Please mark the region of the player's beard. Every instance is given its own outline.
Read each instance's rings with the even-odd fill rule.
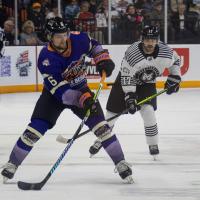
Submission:
[[[67,45],[66,41],[62,41],[62,43],[61,41],[59,45],[57,45],[53,44],[57,51],[58,50],[60,52],[62,52],[66,50],[67,46]]]
[[[155,46],[151,45],[143,45],[143,46],[145,53],[150,54],[154,52],[155,48]]]

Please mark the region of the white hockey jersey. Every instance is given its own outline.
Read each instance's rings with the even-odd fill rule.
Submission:
[[[156,81],[156,77],[162,76],[163,71],[164,72],[165,68],[168,68],[170,74],[173,75],[179,75],[180,77],[180,58],[177,53],[166,44],[160,41],[156,48],[154,53],[151,55],[145,55],[142,49],[142,43],[141,41],[133,43],[129,48],[128,48],[122,61],[120,72],[121,72],[121,81],[122,87],[125,93],[130,92],[135,92],[136,90],[136,85],[141,85],[145,83],[155,83]]]

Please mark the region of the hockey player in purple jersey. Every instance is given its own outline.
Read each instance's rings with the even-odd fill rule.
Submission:
[[[38,60],[38,67],[44,79],[44,88],[41,95],[38,100],[34,109],[30,122],[25,130],[16,143],[10,155],[8,163],[6,163],[1,173],[5,179],[12,179],[16,171],[26,157],[30,152],[38,140],[50,129],[55,125],[58,118],[64,109],[71,109],[73,113],[81,119],[83,119],[87,110],[90,109],[90,115],[85,124],[92,130],[97,137],[101,139],[103,147],[114,163],[121,178],[132,184],[132,171],[129,164],[125,160],[124,155],[116,135],[111,133],[111,129],[105,119],[100,103],[93,101],[93,92],[87,87],[86,72],[86,67],[84,64],[84,60],[86,56],[93,58],[100,74],[104,71],[107,77],[111,75],[114,68],[114,64],[109,55],[96,40],[92,39],[85,33],[74,32],[69,32],[61,18],[57,17],[48,20],[46,26],[47,35],[49,42],[41,51]]]

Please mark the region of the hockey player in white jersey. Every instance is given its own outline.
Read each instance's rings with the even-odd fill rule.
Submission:
[[[129,110],[129,114],[134,114],[138,109],[144,122],[144,127],[147,145],[149,146],[149,153],[155,157],[159,153],[158,142],[158,130],[155,112],[157,108],[156,98],[138,107],[136,103],[156,93],[156,77],[162,76],[162,74],[167,67],[169,71],[169,75],[164,85],[164,89],[168,89],[166,93],[170,95],[171,94],[178,91],[181,80],[180,73],[180,59],[176,52],[167,45],[159,40],[159,29],[155,26],[145,26],[142,32],[142,36],[141,41],[133,43],[126,51],[123,59],[120,71],[110,93],[107,105],[107,119],[117,114],[123,112],[127,107]],[[96,140],[89,150],[92,155],[96,154],[101,148],[101,140]],[[116,119],[109,122],[110,126],[114,126]]]

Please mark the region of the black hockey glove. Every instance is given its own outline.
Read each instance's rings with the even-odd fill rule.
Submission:
[[[132,92],[128,92],[125,96],[125,98],[126,108],[129,109],[129,113],[132,114],[133,114],[140,109],[140,106],[137,105],[137,98],[136,94]]]
[[[102,76],[102,72],[105,71],[106,73],[106,77],[108,77],[112,74],[112,70],[113,71],[115,66],[114,62],[110,59],[108,60],[104,60],[98,63],[97,65],[97,69],[101,76]]]
[[[90,113],[94,113],[98,110],[97,109],[96,105],[93,99],[94,95],[95,94],[91,91],[90,90],[89,88],[85,88],[87,89],[83,89],[85,90],[81,92],[83,92],[81,96],[80,95],[79,103],[80,105],[83,109],[84,115],[86,114],[87,110],[91,109],[90,110]]]
[[[180,84],[181,80],[181,77],[178,75],[169,75],[165,83],[164,88],[165,89],[167,89],[167,92],[165,92],[169,95],[173,93],[175,93],[179,91]]]
[[[114,62],[111,60],[109,54],[107,50],[105,50],[101,52],[94,56],[94,61],[97,67],[97,70],[100,74],[102,77],[102,72],[105,71],[106,73],[106,77],[109,77],[112,73],[113,69],[114,71],[115,66]]]

